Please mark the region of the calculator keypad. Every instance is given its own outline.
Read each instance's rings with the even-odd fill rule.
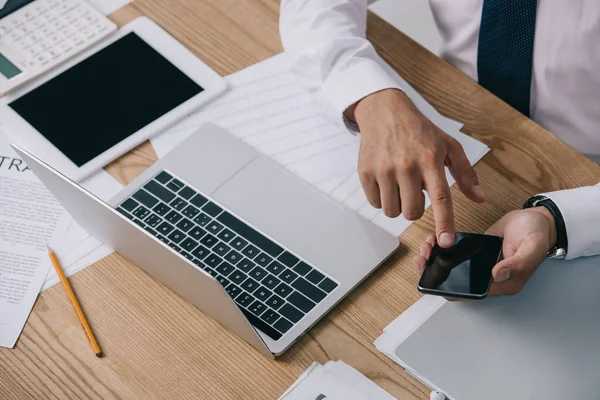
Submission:
[[[36,0],[0,20],[0,53],[10,60],[15,66],[24,72],[9,80],[0,73],[0,94],[4,93],[64,61],[103,38],[116,29],[116,25],[83,0]]]

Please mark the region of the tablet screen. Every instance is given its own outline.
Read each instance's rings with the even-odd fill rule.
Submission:
[[[8,105],[79,167],[101,154],[129,136],[201,92],[202,88],[134,33],[130,33]]]

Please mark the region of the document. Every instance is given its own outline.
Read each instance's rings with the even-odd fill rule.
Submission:
[[[70,218],[66,212],[35,176],[33,172],[21,161],[5,139],[0,135],[0,347],[14,347],[34,304],[51,264],[47,252],[47,246],[52,240],[65,234]]]
[[[389,218],[369,204],[362,190],[357,170],[360,136],[350,132],[340,119],[334,122],[324,106],[304,89],[296,77],[290,70],[286,55],[282,53],[229,76],[225,78],[229,86],[229,91],[213,102],[195,112],[163,133],[150,140],[158,156],[162,157],[203,124],[210,121],[222,126],[294,174],[396,236],[400,235],[411,223],[401,216],[394,219]],[[440,128],[460,142],[473,165],[490,150],[485,145],[459,131],[463,125],[443,116],[384,62],[384,67],[394,76],[419,109]],[[447,172],[448,183],[454,184],[454,178]]]
[[[280,400],[389,400],[396,399],[374,383],[355,369],[341,361],[334,362],[330,361],[323,366],[317,363],[313,363],[301,376],[280,398]]]

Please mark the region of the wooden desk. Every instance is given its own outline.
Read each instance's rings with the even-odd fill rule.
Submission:
[[[420,241],[434,228],[430,210],[422,220],[414,224],[401,236],[403,247],[389,262],[377,271],[278,360],[269,360],[119,256],[111,255],[72,278],[73,285],[107,356],[104,360],[94,357],[77,319],[61,287],[56,285],[41,295],[15,350],[0,350],[0,399],[96,398],[151,399],[275,399],[314,361],[343,360],[353,366],[399,399],[428,399],[429,391],[371,345],[384,327],[420,297],[416,290],[417,273],[411,259]],[[369,14],[368,35],[385,59],[441,112],[465,124],[465,132],[489,145],[493,150],[475,167],[489,199],[484,205],[474,205],[453,189],[458,229],[482,232],[505,212],[518,207],[529,196],[538,192],[594,184],[600,180],[599,168],[491,95],[453,68],[425,50],[376,16]],[[162,26],[221,74],[226,75],[260,61],[282,50],[278,35],[278,2],[274,0],[138,0],[111,16],[121,25],[140,15],[147,15]],[[129,182],[156,159],[152,146],[145,144],[109,167],[109,171],[123,183]]]

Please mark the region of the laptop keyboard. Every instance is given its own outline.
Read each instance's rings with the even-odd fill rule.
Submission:
[[[118,211],[211,275],[221,283],[252,324],[274,340],[280,338],[339,285],[333,280],[272,240],[260,233],[238,218],[166,171],[162,171],[117,207]]]

